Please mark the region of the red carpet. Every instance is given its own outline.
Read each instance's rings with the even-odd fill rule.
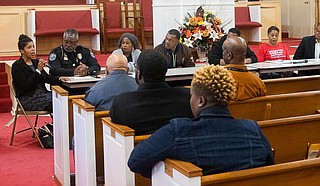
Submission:
[[[0,175],[1,185],[6,186],[23,186],[21,185],[30,186],[56,186],[57,184],[53,181],[52,177],[54,173],[53,162],[54,155],[53,154],[53,149],[42,149],[36,139],[32,138],[32,134],[31,130],[16,135],[14,141],[13,146],[9,146],[12,129],[12,125],[7,128],[3,126],[12,118],[11,113],[0,113],[0,170],[1,174]],[[23,115],[18,118],[17,129],[27,128],[28,125]],[[44,124],[44,122],[51,122],[51,118],[48,116],[39,116],[39,124],[40,126]],[[31,117],[31,120],[34,121],[34,117]]]

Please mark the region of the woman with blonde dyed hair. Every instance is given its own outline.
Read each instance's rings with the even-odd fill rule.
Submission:
[[[232,100],[236,93],[236,87],[234,79],[232,77],[231,73],[224,69],[224,67],[211,65],[201,68],[195,72],[192,82],[191,90],[191,94],[190,105],[194,116],[197,116],[204,106],[208,106],[213,104],[215,105],[226,106],[230,100]]]
[[[152,168],[157,162],[166,158],[171,158],[190,162],[203,169],[203,175],[232,171],[274,164],[274,158],[272,153],[270,144],[255,121],[250,120],[234,119],[231,114],[227,106],[228,102],[232,99],[236,91],[234,81],[230,73],[224,68],[219,66],[209,65],[198,69],[195,73],[193,78],[190,92],[191,94],[190,105],[195,118],[191,119],[185,118],[178,118],[170,120],[169,124],[161,128],[157,131],[148,139],[137,145],[132,152],[128,162],[131,171],[139,173],[146,177],[151,177],[151,172]]]

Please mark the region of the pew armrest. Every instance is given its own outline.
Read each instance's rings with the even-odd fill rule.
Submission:
[[[68,97],[69,100],[76,99],[84,99],[85,98],[85,94],[80,94],[82,95],[72,95]]]
[[[242,170],[202,176],[201,169],[195,166],[190,163],[173,160],[169,160],[161,161],[154,166],[152,172],[152,180],[154,186],[164,185],[169,186],[185,185],[189,186],[220,185],[255,185],[264,184],[273,185],[277,183],[287,183],[287,185],[291,185],[294,183],[304,185],[303,183],[309,183],[305,185],[313,185],[318,184],[320,168],[320,157],[315,159],[297,161],[268,166]],[[190,174],[190,177],[189,177],[185,174]]]
[[[80,108],[86,111],[87,112],[94,111],[95,109],[96,108],[92,105],[86,102],[82,99],[73,99],[72,102],[73,104],[78,106]]]
[[[168,159],[166,159],[166,160],[158,162],[153,168],[152,173],[152,181],[154,186],[166,185],[168,186],[172,185],[187,186],[200,186],[201,184],[202,169],[196,166],[191,163],[178,160]]]
[[[111,130],[115,131],[121,135],[125,137],[128,136],[133,136],[134,134],[134,130],[127,126],[118,124],[112,122],[110,117],[107,117],[102,119],[104,124],[108,126]]]
[[[51,90],[52,88],[52,91],[54,91],[58,94],[62,96],[68,96],[69,92],[68,94],[68,91],[57,85],[53,86],[52,86]]]

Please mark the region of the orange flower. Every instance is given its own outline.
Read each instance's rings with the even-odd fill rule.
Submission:
[[[198,22],[198,19],[195,17],[191,17],[189,20],[190,25],[193,26],[197,26]]]
[[[203,22],[203,18],[201,17],[197,17],[198,22]]]
[[[220,25],[221,23],[221,19],[217,18],[215,18],[215,23],[216,25]]]
[[[192,35],[191,31],[189,30],[187,30],[185,34],[186,36],[186,38],[190,38]]]
[[[210,33],[209,32],[207,29],[203,30],[202,33],[203,37],[208,37]]]
[[[193,29],[192,33],[195,34],[199,32],[199,27],[197,27]]]

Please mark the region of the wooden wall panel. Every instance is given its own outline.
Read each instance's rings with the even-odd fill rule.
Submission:
[[[17,46],[18,38],[20,34],[27,34],[28,23],[27,22],[27,14],[28,10],[32,9],[45,11],[54,10],[52,11],[63,10],[88,10],[93,9],[98,7],[95,5],[56,5],[54,6],[0,6],[0,44],[1,42],[0,49],[0,56],[19,56],[20,54]],[[83,44],[86,45],[88,44]]]
[[[26,32],[25,19],[25,14],[23,11],[19,10],[15,11],[9,11],[11,10],[7,11],[0,12],[0,28],[1,32],[0,41],[1,45],[0,46],[0,56],[17,55],[21,54],[18,52],[17,45],[19,35]]]

